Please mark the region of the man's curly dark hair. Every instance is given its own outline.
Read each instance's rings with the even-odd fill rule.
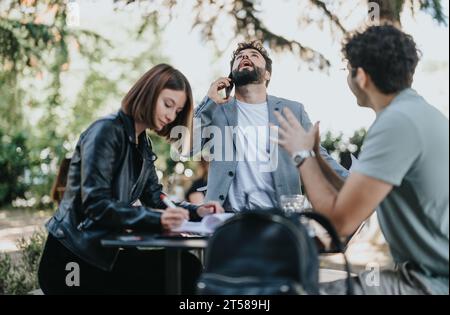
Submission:
[[[389,94],[397,93],[407,88],[411,87],[415,70],[420,58],[420,54],[412,37],[404,33],[395,27],[388,25],[382,26],[374,26],[361,33],[358,33],[348,38],[343,48],[343,54],[348,61],[352,69],[352,75],[355,76],[357,68],[362,68],[369,75],[376,86],[382,93]]]

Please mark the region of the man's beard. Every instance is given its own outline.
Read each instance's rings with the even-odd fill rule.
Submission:
[[[234,83],[236,87],[239,87],[244,86],[250,84],[258,84],[263,83],[264,69],[253,66],[252,70],[245,69],[240,71],[239,69],[236,70],[232,72],[232,78]]]

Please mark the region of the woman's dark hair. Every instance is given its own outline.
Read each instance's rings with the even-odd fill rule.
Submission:
[[[343,54],[348,61],[352,69],[362,68],[365,72],[369,74],[376,87],[383,93],[388,94],[396,93],[412,86],[414,73],[420,58],[420,54],[412,37],[404,33],[393,26],[388,25],[371,27],[361,33],[357,33],[347,39],[343,48]],[[356,71],[352,71],[352,76],[356,76]]]
[[[133,86],[122,101],[122,110],[128,115],[132,116],[135,121],[147,124],[151,130],[155,130],[153,120],[156,104],[159,96],[162,90],[167,89],[179,91],[185,91],[186,95],[186,102],[181,112],[177,115],[175,120],[166,126],[161,131],[156,131],[158,135],[164,137],[171,142],[170,133],[173,127],[178,126],[185,126],[190,130],[192,118],[193,104],[193,99],[191,87],[186,77],[181,72],[166,64],[159,64],[143,75]]]

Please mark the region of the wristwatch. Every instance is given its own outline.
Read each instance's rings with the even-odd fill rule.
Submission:
[[[316,156],[315,152],[311,150],[302,150],[304,151],[299,151],[297,152],[292,155],[292,159],[294,162],[297,168],[299,168],[304,162],[307,158],[314,157]]]

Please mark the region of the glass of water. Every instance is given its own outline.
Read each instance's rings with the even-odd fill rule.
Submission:
[[[302,195],[284,195],[280,196],[281,207],[283,211],[287,214],[304,211],[305,207],[305,202],[306,198]]]

